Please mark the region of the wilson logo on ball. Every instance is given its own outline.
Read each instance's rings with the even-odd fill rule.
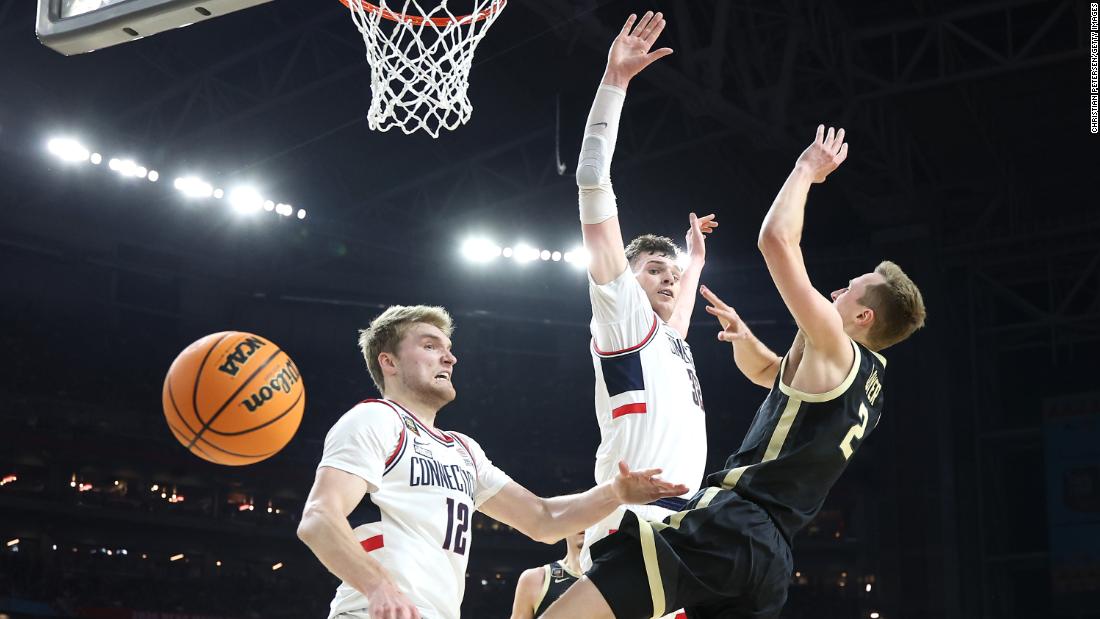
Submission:
[[[289,443],[299,426],[305,405],[305,391],[300,371],[288,355],[272,342],[254,334],[238,332],[222,332],[209,335],[188,346],[173,362],[165,380],[162,396],[163,409],[170,431],[185,448],[205,460],[226,465],[243,465],[258,462],[274,455]]]

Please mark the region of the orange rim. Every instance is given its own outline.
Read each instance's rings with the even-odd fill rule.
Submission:
[[[494,0],[490,6],[475,14],[460,16],[454,18],[442,17],[434,17],[430,18],[393,12],[387,8],[383,8],[364,0],[340,0],[341,3],[350,8],[349,1],[354,1],[367,12],[379,14],[386,19],[397,22],[404,22],[418,27],[430,21],[435,26],[444,27],[453,24],[462,25],[483,20],[499,10],[506,4],[507,0]]]

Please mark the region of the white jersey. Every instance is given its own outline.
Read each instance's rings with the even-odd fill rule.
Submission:
[[[343,415],[327,434],[319,467],[333,467],[366,480],[369,493],[348,518],[358,541],[389,573],[398,587],[417,607],[423,619],[458,619],[465,585],[465,573],[472,540],[472,513],[511,480],[505,473],[493,465],[476,442],[462,434],[429,429],[410,412],[391,400],[366,400]],[[345,582],[340,585],[330,606],[329,618],[345,613],[370,617],[369,604],[365,596]]]
[[[590,279],[590,296],[593,310],[591,354],[596,378],[595,407],[601,434],[601,443],[596,454],[595,481],[602,484],[618,475],[618,461],[624,461],[632,470],[659,467],[665,480],[686,485],[690,489],[683,497],[691,497],[698,489],[705,471],[707,443],[703,401],[689,346],[678,333],[656,315],[646,295],[628,267],[618,278],[604,285],[597,285]],[[617,511],[611,518],[586,532],[585,549],[615,527],[622,513]],[[640,516],[659,519],[668,512],[653,506],[636,510]],[[582,559],[586,564],[588,559],[586,551]]]

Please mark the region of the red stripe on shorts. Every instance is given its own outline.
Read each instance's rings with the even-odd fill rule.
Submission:
[[[381,534],[366,539],[360,542],[361,545],[365,551],[370,552],[383,547],[384,546],[383,537]]]
[[[631,403],[620,406],[612,410],[612,419],[625,415],[632,414],[646,413],[647,411],[645,402],[641,402],[639,403]]]

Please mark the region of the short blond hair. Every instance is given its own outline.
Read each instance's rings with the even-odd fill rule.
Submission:
[[[868,333],[868,346],[874,350],[878,351],[905,340],[914,332],[924,326],[926,312],[922,294],[914,283],[898,265],[890,261],[883,261],[873,271],[884,278],[884,283],[869,285],[859,302],[875,311],[875,319]]]
[[[425,323],[437,327],[449,338],[453,331],[453,320],[444,307],[419,305],[415,306],[403,306],[397,305],[390,307],[372,321],[368,328],[359,331],[359,346],[367,365],[371,377],[380,393],[384,393],[384,377],[378,358],[382,352],[396,354],[397,347],[409,329],[417,323]]]

